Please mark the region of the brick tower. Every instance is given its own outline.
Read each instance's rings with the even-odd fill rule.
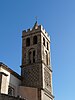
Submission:
[[[51,60],[50,55],[50,39],[47,32],[46,33],[45,29],[43,29],[42,25],[38,25],[37,20],[32,29],[28,29],[27,31],[25,30],[23,30],[22,35],[22,62],[21,71],[21,75],[23,79],[22,81],[22,85],[26,87],[33,87],[38,89],[38,100],[53,100],[54,96],[53,97],[52,86],[52,72],[50,58]]]

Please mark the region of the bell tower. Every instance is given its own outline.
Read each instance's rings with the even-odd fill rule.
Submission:
[[[51,63],[50,48],[50,39],[47,32],[45,30],[42,25],[38,25],[37,20],[32,29],[24,30],[23,29],[22,36],[22,62],[21,71],[21,75],[23,79],[22,81],[22,85],[28,87],[33,87],[38,89],[39,93],[39,99],[37,100],[53,100],[54,96],[53,97],[52,84],[52,74]]]

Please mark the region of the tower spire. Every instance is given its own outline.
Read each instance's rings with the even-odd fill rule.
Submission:
[[[33,29],[37,29],[38,28],[37,17],[38,16],[35,17],[36,21],[33,27]]]

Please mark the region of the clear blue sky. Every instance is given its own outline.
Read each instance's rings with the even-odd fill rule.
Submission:
[[[38,23],[43,25],[47,32],[50,34],[51,38],[51,56],[52,60],[53,76],[53,88],[54,92],[55,100],[75,100],[75,43],[74,45],[75,41],[75,0],[0,0],[0,61],[4,62],[7,65],[12,69],[19,73],[20,73],[20,67],[19,67],[21,64],[21,47],[22,47],[21,43],[22,30],[25,29],[32,28],[35,22],[35,16],[38,16]]]

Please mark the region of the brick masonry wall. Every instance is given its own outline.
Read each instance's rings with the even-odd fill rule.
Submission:
[[[23,71],[24,69],[24,72],[23,77],[24,75],[23,85],[30,87],[34,87],[41,88],[42,87],[41,74],[41,65],[35,64],[30,66],[24,67]]]
[[[0,100],[25,100],[27,99],[23,99],[18,97],[9,96],[5,94],[0,94]]]

